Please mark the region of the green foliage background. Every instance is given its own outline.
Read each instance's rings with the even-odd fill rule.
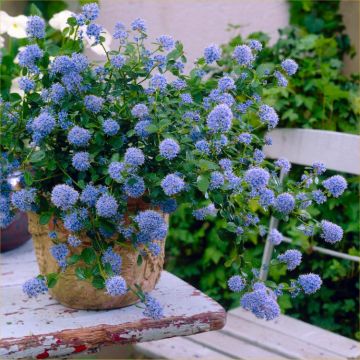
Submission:
[[[300,68],[287,88],[276,88],[263,93],[264,100],[274,106],[281,116],[280,127],[316,128],[351,133],[358,133],[358,119],[360,111],[359,86],[359,73],[349,77],[342,75],[343,54],[354,54],[339,11],[339,1],[306,1],[290,1],[290,20],[292,26],[279,30],[280,38],[273,46],[261,51],[259,61],[268,63],[264,67],[271,69],[277,59],[291,57],[300,64]],[[281,224],[281,230],[306,251],[299,272],[316,272],[322,274],[324,282],[322,289],[314,296],[291,299],[287,295],[279,299],[282,310],[287,314],[349,337],[360,339],[358,324],[359,295],[359,267],[357,263],[338,259],[312,252],[306,239],[294,231],[294,223]],[[171,218],[170,233],[167,240],[167,269],[188,281],[220,302],[228,309],[239,305],[238,296],[227,290],[226,280],[235,270],[224,267],[224,263],[230,258],[232,250],[225,234],[219,234],[218,230],[222,227],[219,220],[198,222],[182,206]],[[359,256],[359,206],[358,197],[359,179],[354,176],[346,175],[349,185],[348,191],[339,199],[332,199],[316,210],[318,216],[334,222],[342,226],[345,232],[344,240],[334,248],[336,250]],[[248,246],[248,253],[255,265],[260,266],[265,239],[254,237]],[[229,62],[234,47],[244,42],[241,36],[236,36],[227,44],[223,46],[223,52],[228,56]],[[273,268],[269,276],[277,280],[284,275],[283,268]],[[269,37],[263,33],[255,33],[248,36],[268,43]],[[225,59],[222,69],[213,69],[212,78],[220,77],[227,67]],[[294,166],[291,178],[298,179],[302,171],[301,167]],[[282,244],[277,251],[284,251],[290,245]]]

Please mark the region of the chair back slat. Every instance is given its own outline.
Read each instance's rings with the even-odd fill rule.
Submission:
[[[294,164],[309,166],[318,161],[325,163],[327,169],[358,175],[360,175],[360,136],[349,134],[330,131],[307,129],[275,129],[268,134],[273,139],[273,145],[264,147],[264,151],[267,158],[274,159],[285,157]]]

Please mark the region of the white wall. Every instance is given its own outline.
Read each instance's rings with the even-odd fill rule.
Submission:
[[[112,32],[116,21],[121,21],[128,25],[137,17],[142,17],[147,21],[150,38],[155,39],[158,35],[168,34],[183,42],[187,55],[189,64],[203,53],[203,49],[211,43],[223,44],[235,33],[226,31],[228,24],[238,24],[242,26],[240,30],[241,34],[246,35],[252,32],[261,30],[268,33],[273,38],[277,38],[277,29],[286,26],[288,22],[288,10],[286,0],[165,0],[100,0],[101,14],[98,22]]]

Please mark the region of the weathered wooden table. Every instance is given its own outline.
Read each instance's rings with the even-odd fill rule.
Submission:
[[[67,356],[71,354],[83,352],[97,352],[102,346],[151,341],[177,336],[189,335],[212,330],[220,329],[225,325],[226,314],[223,308],[213,300],[173,275],[164,271],[158,284],[152,295],[158,299],[164,307],[164,318],[160,320],[152,320],[143,316],[142,309],[134,305],[126,308],[103,311],[90,311],[69,309],[59,304],[48,295],[44,295],[29,299],[22,292],[22,284],[27,279],[38,274],[38,270],[31,240],[20,248],[1,255],[0,269],[1,273],[0,284],[1,293],[0,330],[0,358],[15,359],[29,357],[43,359],[48,357]]]

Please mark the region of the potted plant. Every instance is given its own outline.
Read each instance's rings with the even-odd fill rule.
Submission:
[[[275,110],[261,101],[262,88],[287,85],[288,77],[296,73],[298,66],[292,59],[285,59],[274,69],[267,69],[265,65],[253,69],[253,62],[263,45],[255,39],[234,49],[232,72],[217,80],[203,80],[204,69],[213,63],[222,65],[220,48],[215,45],[208,46],[188,76],[183,74],[185,58],[182,45],[166,34],[157,38],[150,51],[145,45],[147,38],[145,21],[136,18],[129,32],[121,22],[116,24],[113,35],[118,49],[109,51],[104,45],[101,26],[94,23],[99,13],[97,4],[84,5],[81,13],[70,16],[62,33],[64,40],[60,48],[46,39],[46,24],[38,15],[28,19],[27,30],[30,43],[17,55],[23,72],[19,84],[25,96],[12,96],[1,104],[2,118],[2,145],[11,161],[20,160],[25,187],[12,193],[7,211],[17,208],[29,212],[29,221],[41,275],[24,283],[24,291],[31,297],[48,290],[61,303],[71,307],[94,309],[120,307],[140,300],[146,305],[145,314],[155,318],[163,316],[160,304],[149,295],[159,277],[164,262],[164,244],[168,228],[168,214],[175,211],[178,203],[186,204],[195,217],[202,220],[212,216],[222,217],[225,231],[233,232],[234,250],[225,266],[234,266],[240,274],[229,279],[229,289],[241,293],[241,305],[261,318],[272,319],[280,313],[276,298],[283,292],[312,294],[321,286],[321,278],[315,274],[304,274],[286,284],[261,283],[257,272],[244,258],[246,240],[254,233],[266,234],[267,228],[258,226],[260,213],[271,214],[286,221],[291,215],[299,219],[299,229],[311,237],[317,233],[327,242],[334,243],[342,239],[342,228],[325,220],[318,222],[305,209],[313,202],[321,204],[329,196],[339,197],[346,188],[346,181],[338,175],[321,182],[318,177],[326,170],[321,162],[306,170],[301,180],[284,188],[279,181],[279,171],[289,172],[291,164],[284,158],[273,163],[265,161],[262,146],[271,146],[271,139],[254,135],[257,128],[271,129],[277,126],[278,116]],[[85,36],[95,46],[103,48],[106,59],[102,65],[92,63],[82,53]],[[290,271],[301,262],[301,252],[290,250],[278,257],[272,265],[284,263]],[[273,229],[269,235],[275,246],[281,242],[282,234]]]

